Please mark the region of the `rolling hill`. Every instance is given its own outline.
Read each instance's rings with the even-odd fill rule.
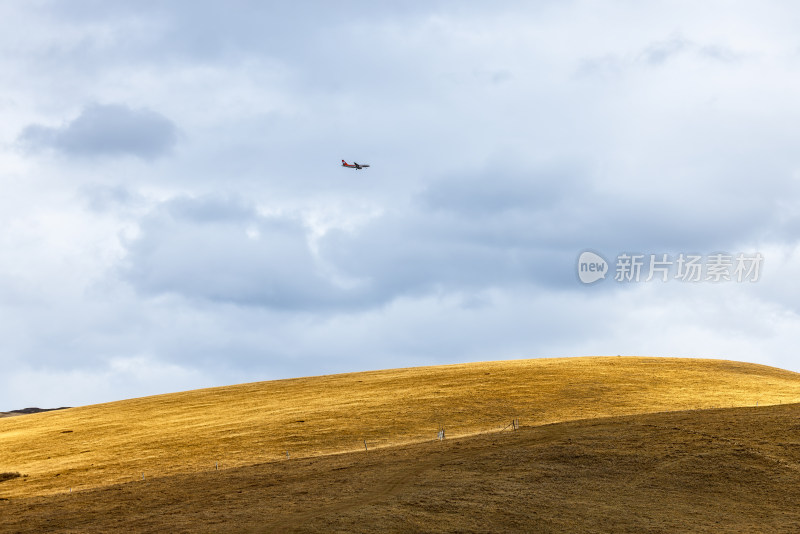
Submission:
[[[56,532],[277,532],[327,533],[332,532],[580,532],[584,533],[701,532],[756,532],[797,533],[800,527],[800,404],[685,411],[582,420],[378,449],[160,477],[71,493],[0,501],[0,531],[21,533]]]
[[[719,360],[611,357],[518,360],[389,370],[271,381],[170,394],[0,419],[0,471],[24,475],[0,483],[0,498],[11,499],[57,494],[161,477],[198,473],[272,462],[291,460],[358,451],[379,449],[434,440],[441,424],[448,439],[500,431],[517,417],[524,428],[571,421],[688,410],[800,403],[800,374],[759,365]]]

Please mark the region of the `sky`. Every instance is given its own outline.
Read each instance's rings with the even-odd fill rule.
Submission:
[[[800,34],[800,7],[791,2],[593,1],[266,2],[37,0],[0,3],[0,410],[82,405],[182,390],[282,378],[400,367],[523,358],[617,355],[722,358],[800,370],[800,248]],[[584,284],[579,257],[589,250],[604,276]],[[688,278],[681,262],[693,257],[701,269]],[[341,159],[372,165],[362,170],[341,168]],[[626,256],[641,263],[641,277],[625,267]]]

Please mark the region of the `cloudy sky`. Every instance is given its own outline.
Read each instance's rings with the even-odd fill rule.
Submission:
[[[724,358],[769,364],[799,372],[800,232],[800,9],[792,2],[362,2],[121,2],[40,0],[0,4],[0,370],[0,409],[85,404],[208,386],[359,370],[516,358],[619,354]],[[683,281],[674,263],[664,283],[659,275],[646,282],[650,253],[675,263],[681,254],[700,256],[704,270],[715,253],[731,257],[730,280]],[[589,249],[608,261],[608,276],[590,285],[579,281],[578,256]],[[619,255],[643,255],[642,279],[614,281]],[[736,255],[761,256],[757,280],[735,280]],[[368,170],[343,169],[340,160],[372,164]]]

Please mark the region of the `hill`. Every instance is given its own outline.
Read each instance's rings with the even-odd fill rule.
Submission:
[[[660,412],[800,402],[800,374],[764,366],[719,360],[600,357],[594,358],[537,359],[400,369],[273,381],[163,395],[16,417],[0,419],[0,472],[18,472],[25,475],[0,482],[0,497],[11,498],[47,495],[159,477],[208,471],[282,460],[304,458],[355,451],[387,447],[433,440],[442,424],[449,438],[499,431],[517,417],[526,428],[575,420]]]
[[[0,418],[5,417],[10,417],[50,411],[67,409],[69,407],[51,408],[47,408],[30,407],[17,410],[13,410],[6,412],[0,412]]]
[[[800,404],[778,406],[687,411],[574,421],[469,437],[312,458],[285,460],[229,469],[167,476],[67,494],[0,501],[0,531],[23,532],[310,532],[633,532],[800,532]]]

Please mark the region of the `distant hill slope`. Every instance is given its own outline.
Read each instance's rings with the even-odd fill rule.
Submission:
[[[262,382],[141,398],[0,420],[0,472],[17,472],[27,475],[0,483],[0,497],[48,494],[174,474],[223,468],[286,459],[286,451],[294,458],[360,450],[387,446],[435,439],[439,425],[444,425],[448,438],[499,430],[516,418],[525,426],[592,418],[714,407],[736,407],[800,402],[800,374],[764,366],[720,360],[613,357],[520,360],[400,369]]]
[[[6,412],[0,412],[0,418],[5,417],[9,417],[21,415],[25,415],[44,412],[67,409],[69,407],[51,408],[46,408],[30,407],[26,408],[17,410],[13,410]]]

